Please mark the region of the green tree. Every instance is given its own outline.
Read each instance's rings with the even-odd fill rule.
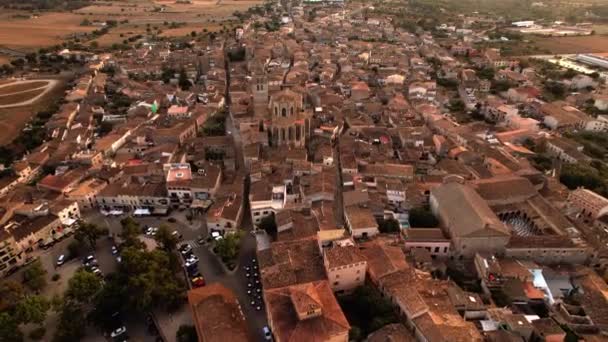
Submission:
[[[67,247],[69,257],[71,258],[75,258],[79,256],[80,252],[80,247],[81,245],[78,241],[74,240],[70,242]]]
[[[4,280],[0,285],[0,312],[6,311],[14,309],[17,304],[24,298],[24,290],[21,284],[15,281],[9,280]]]
[[[23,334],[19,328],[19,324],[15,317],[7,312],[0,312],[0,341],[7,342],[23,342]]]
[[[431,211],[426,208],[412,208],[409,212],[409,222],[412,227],[421,228],[428,228],[437,227],[439,223],[435,216],[433,215]]]
[[[145,245],[138,237],[141,232],[141,230],[139,225],[131,216],[121,220],[122,230],[120,235],[123,240],[123,245],[127,247],[135,247],[140,249],[144,249]]]
[[[39,326],[31,331],[29,335],[30,339],[37,341],[42,340],[44,337],[46,333],[46,328],[42,326]]]
[[[511,86],[510,82],[506,80],[492,80],[491,85],[491,92],[495,94],[498,93],[508,91],[508,89],[512,87]]]
[[[379,229],[380,232],[385,233],[396,233],[400,231],[400,225],[398,221],[394,219],[390,219],[384,220],[385,219],[378,221]]]
[[[97,225],[92,223],[80,222],[80,228],[76,231],[75,238],[78,241],[87,243],[91,249],[95,250],[97,240],[103,236],[108,235],[108,229],[100,227]]]
[[[566,92],[566,88],[565,87],[562,83],[554,81],[547,81],[544,86],[545,90],[556,98],[560,99],[563,98]]]
[[[581,164],[565,164],[562,168],[560,176],[560,182],[567,186],[570,189],[575,189],[579,187],[584,187],[591,190],[594,190],[603,186],[604,182],[598,171],[592,167]]]
[[[122,250],[122,261],[119,272],[121,279],[126,286],[129,307],[138,312],[145,312],[156,307],[170,307],[180,302],[183,298],[185,288],[185,284],[174,274],[179,270],[179,266],[166,251],[157,249],[152,251],[147,251],[131,247],[128,247]]]
[[[192,84],[188,78],[184,69],[183,69],[180,71],[178,83],[181,89],[183,90],[187,90],[191,88]]]
[[[258,228],[264,230],[269,235],[273,237],[273,238],[277,236],[278,231],[277,230],[277,226],[275,221],[274,214],[271,214],[261,219],[260,223],[258,224]]]
[[[102,286],[101,281],[98,276],[94,274],[83,269],[79,269],[74,275],[68,282],[68,287],[66,291],[66,297],[73,299],[81,303],[87,303],[91,301],[96,293],[100,290]]]
[[[482,79],[491,80],[494,78],[495,74],[495,72],[493,68],[491,68],[487,67],[489,68],[485,68],[481,69],[478,73],[478,76]]]
[[[364,336],[363,335],[362,330],[357,326],[351,326],[351,328],[349,332],[349,341],[362,341]]]
[[[465,109],[465,105],[463,101],[459,99],[453,99],[455,100],[450,100],[449,105],[449,109],[454,112],[460,112],[464,110]]]
[[[526,138],[522,143],[523,146],[531,151],[535,151],[536,147],[536,143],[532,139],[528,138]]]
[[[168,226],[164,224],[161,224],[155,236],[155,240],[156,240],[160,247],[168,252],[171,252],[175,250],[177,246],[178,240],[177,236],[173,235]]]
[[[114,327],[115,321],[112,316],[116,313],[126,311],[129,309],[129,301],[128,288],[126,285],[127,280],[122,272],[116,272],[108,275],[104,284],[100,292],[93,298],[93,309],[89,315],[90,320],[97,326],[106,332]]]
[[[23,276],[24,282],[31,290],[35,291],[39,291],[43,289],[46,285],[46,275],[47,271],[43,267],[40,260],[36,260],[24,271]]]
[[[169,82],[174,76],[176,72],[175,69],[169,68],[163,68],[162,70],[161,79],[162,79],[164,83],[169,83]]]
[[[361,330],[361,336],[367,336],[372,332],[388,324],[398,322],[398,317],[394,310],[391,302],[387,299],[382,297],[377,290],[369,286],[363,286],[356,289],[352,294],[339,297],[338,300],[348,320],[352,326],[358,326]]]
[[[219,256],[226,262],[233,260],[237,257],[239,250],[240,237],[241,237],[240,233],[235,233],[233,234],[226,234],[223,239],[216,241],[215,247]]]
[[[50,302],[42,296],[35,295],[31,295],[26,297],[17,304],[15,311],[15,316],[18,322],[26,324],[29,323],[42,324],[46,317],[47,313],[51,306]]]
[[[53,338],[53,342],[80,342],[85,335],[86,324],[84,311],[80,303],[70,300],[65,300],[61,308],[59,320],[55,334]]]
[[[197,342],[198,340],[198,336],[195,327],[192,325],[181,325],[178,329],[177,333],[176,334],[176,341],[179,342]]]

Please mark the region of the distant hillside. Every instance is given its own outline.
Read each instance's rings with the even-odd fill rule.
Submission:
[[[72,10],[81,8],[87,6],[91,4],[92,0],[0,0],[0,7],[11,8],[15,8],[27,10]]]

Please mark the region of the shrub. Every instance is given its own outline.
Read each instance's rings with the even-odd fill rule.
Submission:
[[[43,327],[38,327],[30,332],[29,337],[33,340],[37,340],[35,341],[42,340],[42,339],[46,333],[46,329]]]

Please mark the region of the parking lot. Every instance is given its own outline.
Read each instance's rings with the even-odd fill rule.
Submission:
[[[199,237],[206,237],[208,233],[204,220],[196,218],[190,223],[186,218],[186,212],[175,211],[168,217],[140,217],[134,219],[141,224],[156,227],[165,224],[172,230],[177,230],[182,237],[180,244],[186,243],[192,245],[192,254],[198,258],[198,270],[207,284],[217,282],[233,290],[238,298],[246,318],[250,331],[256,336],[256,340],[263,340],[262,328],[267,324],[266,315],[262,301],[246,293],[250,290],[255,293],[255,281],[246,277],[246,267],[252,267],[252,261],[255,257],[256,244],[255,239],[250,233],[252,225],[246,214],[243,220],[243,229],[247,232],[242,238],[237,270],[230,272],[224,267],[218,257],[213,254],[211,244],[205,243],[199,243]],[[186,305],[170,315],[164,312],[157,312],[157,317],[166,338],[174,338],[176,332],[181,324],[193,324],[189,309]],[[101,225],[105,225],[109,230],[110,234],[119,234],[121,230],[120,220],[126,216],[116,217],[104,216],[97,212],[91,212],[86,215],[86,220],[90,222],[96,222]],[[132,336],[132,330],[141,330],[140,327],[129,325],[129,332]],[[250,305],[252,298],[256,301],[255,306]],[[248,287],[248,282],[252,282],[252,288]],[[255,310],[258,305],[260,310]]]
[[[255,277],[256,272],[254,259],[256,246],[255,237],[250,234],[252,225],[246,214],[244,219],[243,228],[246,232],[241,240],[241,247],[236,271],[228,271],[222,264],[218,257],[211,252],[212,244],[205,241],[199,241],[201,236],[206,237],[208,232],[203,220],[196,219],[191,222],[187,221],[185,212],[176,211],[168,217],[146,217],[134,218],[139,224],[155,227],[165,224],[172,230],[177,230],[182,237],[180,244],[186,243],[192,245],[192,254],[198,258],[198,269],[206,284],[218,282],[233,290],[237,297],[241,306],[251,333],[260,341],[264,340],[262,329],[267,323],[265,309],[261,298],[262,290]],[[115,242],[109,236],[98,239],[95,251],[82,250],[80,257],[71,259],[67,258],[61,266],[57,266],[58,257],[62,255],[69,256],[68,246],[75,238],[70,235],[47,250],[37,251],[43,267],[47,272],[47,285],[41,293],[49,298],[63,294],[67,288],[68,281],[79,268],[83,266],[83,257],[93,253],[99,269],[103,275],[116,271],[118,263],[111,250]],[[155,312],[157,320],[164,335],[168,341],[173,341],[180,325],[193,323],[187,303],[172,314],[162,311]],[[83,213],[83,221],[94,223],[108,228],[110,236],[117,236],[123,230],[119,221],[127,215],[116,217],[103,215],[96,211]],[[125,321],[131,341],[156,342],[156,338],[147,331],[145,319],[133,317]],[[101,341],[105,340],[100,332],[91,327],[85,341]],[[20,282],[22,279],[23,268],[8,278]],[[153,248],[155,243],[151,235],[144,238],[149,248]],[[47,338],[52,338],[52,329],[48,329]],[[60,278],[54,282],[52,278],[56,273]],[[53,321],[55,315],[51,314],[48,319]]]

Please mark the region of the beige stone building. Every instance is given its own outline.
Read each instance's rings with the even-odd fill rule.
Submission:
[[[367,262],[365,258],[359,251],[358,247],[354,246],[338,246],[326,249],[323,254],[324,264],[327,274],[329,282],[334,292],[343,293],[354,289],[364,284],[367,266]]]
[[[302,94],[289,90],[282,90],[270,96],[267,114],[262,116],[258,115],[259,125],[264,130],[268,132],[269,141],[272,146],[279,146],[284,145],[301,147],[305,145],[310,136],[312,112],[304,107],[303,98]]]
[[[604,214],[608,213],[608,199],[590,190],[582,188],[578,188],[570,192],[568,199],[568,205],[581,210],[581,215],[586,219],[594,220]]]
[[[350,326],[336,299],[328,282],[324,280],[263,291],[267,310],[268,322],[276,342],[295,341],[315,341],[338,342],[347,342]]]
[[[458,183],[447,183],[431,189],[430,202],[431,210],[441,223],[451,240],[454,254],[460,257],[473,257],[476,252],[500,253],[504,252],[505,247],[509,240],[511,234],[509,229],[496,215],[480,195],[469,186]]]

